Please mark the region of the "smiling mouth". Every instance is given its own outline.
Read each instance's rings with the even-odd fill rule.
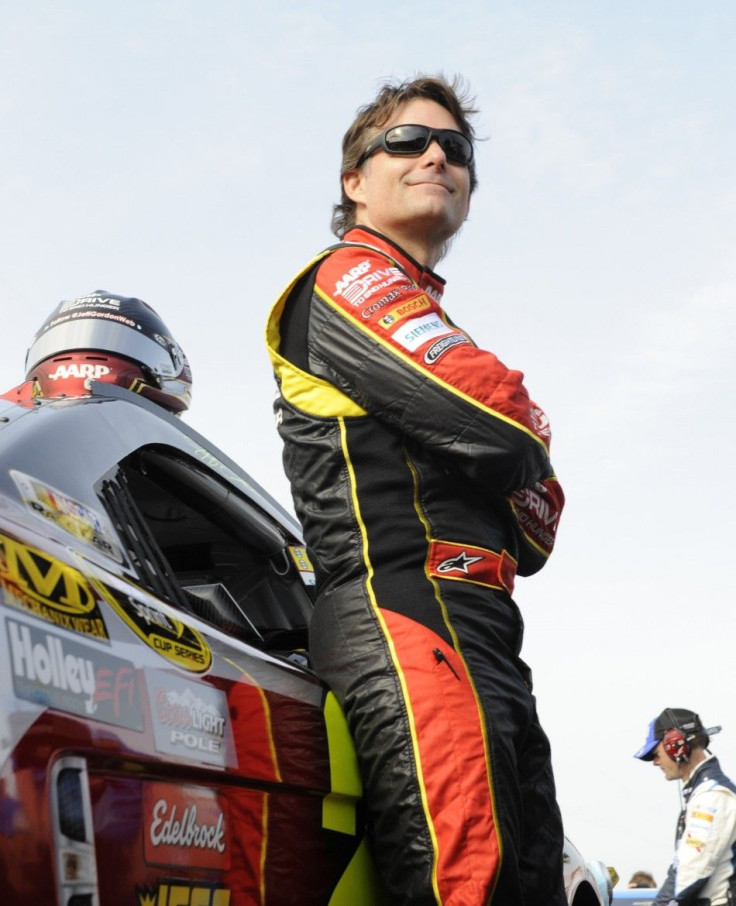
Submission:
[[[410,183],[410,185],[415,186],[427,185],[437,187],[443,189],[449,193],[453,193],[454,190],[449,186],[444,183],[436,181],[430,180],[420,180]]]

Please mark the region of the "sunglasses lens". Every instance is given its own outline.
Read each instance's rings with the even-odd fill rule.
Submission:
[[[464,165],[468,165],[472,159],[472,146],[469,140],[465,136],[460,133],[452,131],[444,131],[441,135],[439,141],[442,148],[449,160],[458,164]]]
[[[387,150],[391,153],[411,155],[423,152],[428,145],[430,138],[430,130],[426,127],[415,125],[400,125],[387,131],[385,135],[385,142]]]

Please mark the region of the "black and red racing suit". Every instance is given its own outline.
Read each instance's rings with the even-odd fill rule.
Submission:
[[[551,551],[564,498],[549,461],[549,427],[544,413],[528,397],[521,372],[510,370],[450,321],[439,304],[445,282],[379,234],[359,227],[308,265],[273,306],[266,335],[279,389],[276,411],[284,448],[284,464],[317,577],[317,598],[309,636],[313,667],[336,694],[345,711],[361,763],[375,853],[393,903],[456,906],[563,906],[562,829],[555,794],[548,741],[538,722],[528,669],[519,657],[524,626],[512,595],[515,574],[528,575],[540,569]]]

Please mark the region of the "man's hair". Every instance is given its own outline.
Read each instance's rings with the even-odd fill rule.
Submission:
[[[475,134],[469,119],[478,112],[463,80],[457,75],[450,82],[441,75],[433,77],[420,75],[413,79],[400,82],[388,81],[383,84],[374,101],[358,109],[355,119],[344,136],[342,146],[342,162],[340,176],[341,202],[333,206],[332,230],[339,239],[356,224],[356,204],[345,193],[342,177],[355,168],[360,157],[372,139],[382,131],[382,127],[388,122],[401,105],[415,99],[430,99],[448,110],[457,123],[460,131],[473,142]],[[470,193],[478,186],[474,160],[469,167]]]
[[[646,888],[650,889],[658,887],[653,877],[649,872],[641,871],[637,871],[633,873],[628,885],[629,888],[645,889]]]

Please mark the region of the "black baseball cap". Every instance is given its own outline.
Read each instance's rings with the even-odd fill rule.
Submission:
[[[679,729],[688,741],[701,737],[704,741],[704,746],[708,746],[709,738],[700,718],[696,713],[688,709],[674,708],[665,708],[661,714],[650,722],[646,741],[633,756],[645,761],[653,760],[656,747],[669,729]]]

